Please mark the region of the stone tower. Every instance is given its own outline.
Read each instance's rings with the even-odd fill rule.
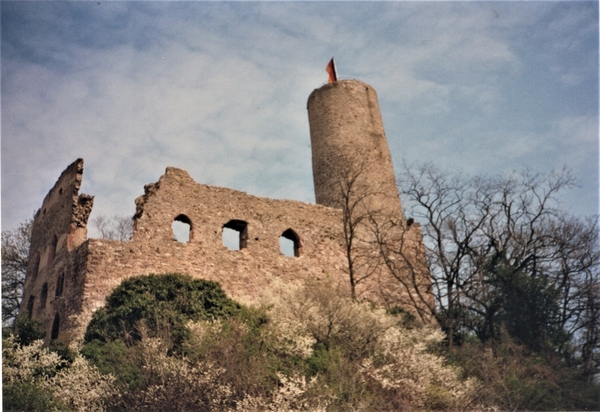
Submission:
[[[356,80],[342,80],[327,84],[313,91],[308,99],[307,105],[310,127],[313,173],[316,199],[316,203],[340,209],[344,191],[348,190],[348,183],[352,182],[354,186],[353,190],[366,197],[370,208],[383,212],[388,216],[402,219],[402,210],[395,179],[391,156],[385,135],[376,92],[371,86]]]

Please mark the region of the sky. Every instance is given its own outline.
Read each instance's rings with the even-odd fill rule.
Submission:
[[[413,164],[431,163],[441,169],[479,175],[499,174],[527,168],[544,174],[567,165],[580,185],[562,197],[564,209],[578,216],[598,214],[598,144],[598,2],[136,2],[103,0],[83,2],[1,2],[1,230],[11,229],[32,216],[65,167],[79,157],[85,158],[82,192],[96,196],[91,216],[132,216],[145,184],[156,182],[169,165],[187,170],[197,182],[236,189],[258,196],[314,202],[309,129],[306,105],[309,94],[327,81],[326,64],[334,55],[340,79],[359,79],[377,90],[384,126],[397,173],[404,161]]]

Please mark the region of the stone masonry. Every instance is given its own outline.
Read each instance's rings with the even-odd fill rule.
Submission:
[[[35,215],[27,275],[20,315],[43,321],[49,339],[69,340],[80,338],[94,311],[105,304],[105,298],[125,279],[143,274],[176,272],[219,282],[226,292],[235,296],[255,296],[276,280],[286,283],[330,279],[345,287],[348,282],[348,265],[343,238],[343,213],[335,201],[335,176],[342,176],[338,171],[356,164],[357,154],[369,152],[369,169],[360,175],[364,183],[358,187],[387,187],[386,191],[373,192],[375,203],[386,208],[401,229],[401,236],[395,240],[410,268],[400,283],[382,264],[373,275],[357,286],[358,297],[387,305],[400,305],[415,313],[415,304],[420,305],[411,290],[429,296],[430,283],[419,224],[407,224],[403,217],[375,92],[371,87],[355,80],[346,80],[323,86],[312,93],[308,103],[311,133],[317,202],[325,205],[255,197],[239,191],[196,183],[185,170],[169,167],[158,182],[146,185],[144,195],[135,200],[134,231],[130,242],[87,238],[87,221],[93,206],[93,197],[79,193],[83,172],[83,159],[78,159],[65,169]],[[225,227],[239,232],[239,250],[230,250],[222,244],[222,233]],[[175,241],[172,227],[174,221],[186,223],[190,229],[189,242]],[[286,256],[281,252],[279,241],[281,236],[294,243],[294,256]]]

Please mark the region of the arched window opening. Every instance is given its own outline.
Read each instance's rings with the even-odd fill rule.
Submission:
[[[63,292],[64,282],[64,273],[62,273],[58,278],[55,293],[55,297],[59,297],[61,296]]]
[[[279,240],[280,250],[281,252],[284,256],[293,257],[295,256],[294,249],[294,243],[293,241],[282,236],[280,236]]]
[[[52,325],[51,336],[51,340],[57,339],[59,334],[60,326],[60,318],[58,313],[57,313],[54,318],[53,324]]]
[[[222,240],[224,246],[231,250],[239,250],[243,249],[247,247],[248,233],[248,226],[247,222],[239,220],[231,220],[223,226],[222,231]]]
[[[36,296],[30,296],[27,306],[27,311],[28,319],[31,319],[32,317],[34,307],[35,297]]]
[[[54,235],[49,249],[48,260],[48,265],[50,265],[54,259],[55,258],[58,241],[58,239],[56,235]]]
[[[48,284],[46,283],[44,283],[42,287],[42,289],[40,299],[40,309],[44,309],[46,305],[47,298],[48,292]]]
[[[301,242],[300,238],[296,232],[291,229],[286,229],[281,235],[279,240],[281,253],[286,256],[295,257],[299,257],[301,253]]]
[[[172,224],[173,238],[177,241],[181,243],[187,243],[192,241],[193,237],[193,226],[190,218],[183,214],[179,214],[174,220]]]

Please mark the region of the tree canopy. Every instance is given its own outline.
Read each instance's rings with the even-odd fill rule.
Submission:
[[[600,253],[597,216],[587,217],[572,216],[561,208],[557,198],[576,183],[566,168],[543,175],[526,170],[505,175],[472,177],[440,170],[431,165],[406,167],[398,183],[415,219],[421,221],[437,306],[437,318],[447,334],[450,348],[474,333],[482,342],[498,340],[503,329],[519,342],[534,350],[548,350],[560,353],[565,361],[575,361],[586,370],[591,380],[600,365]]]

